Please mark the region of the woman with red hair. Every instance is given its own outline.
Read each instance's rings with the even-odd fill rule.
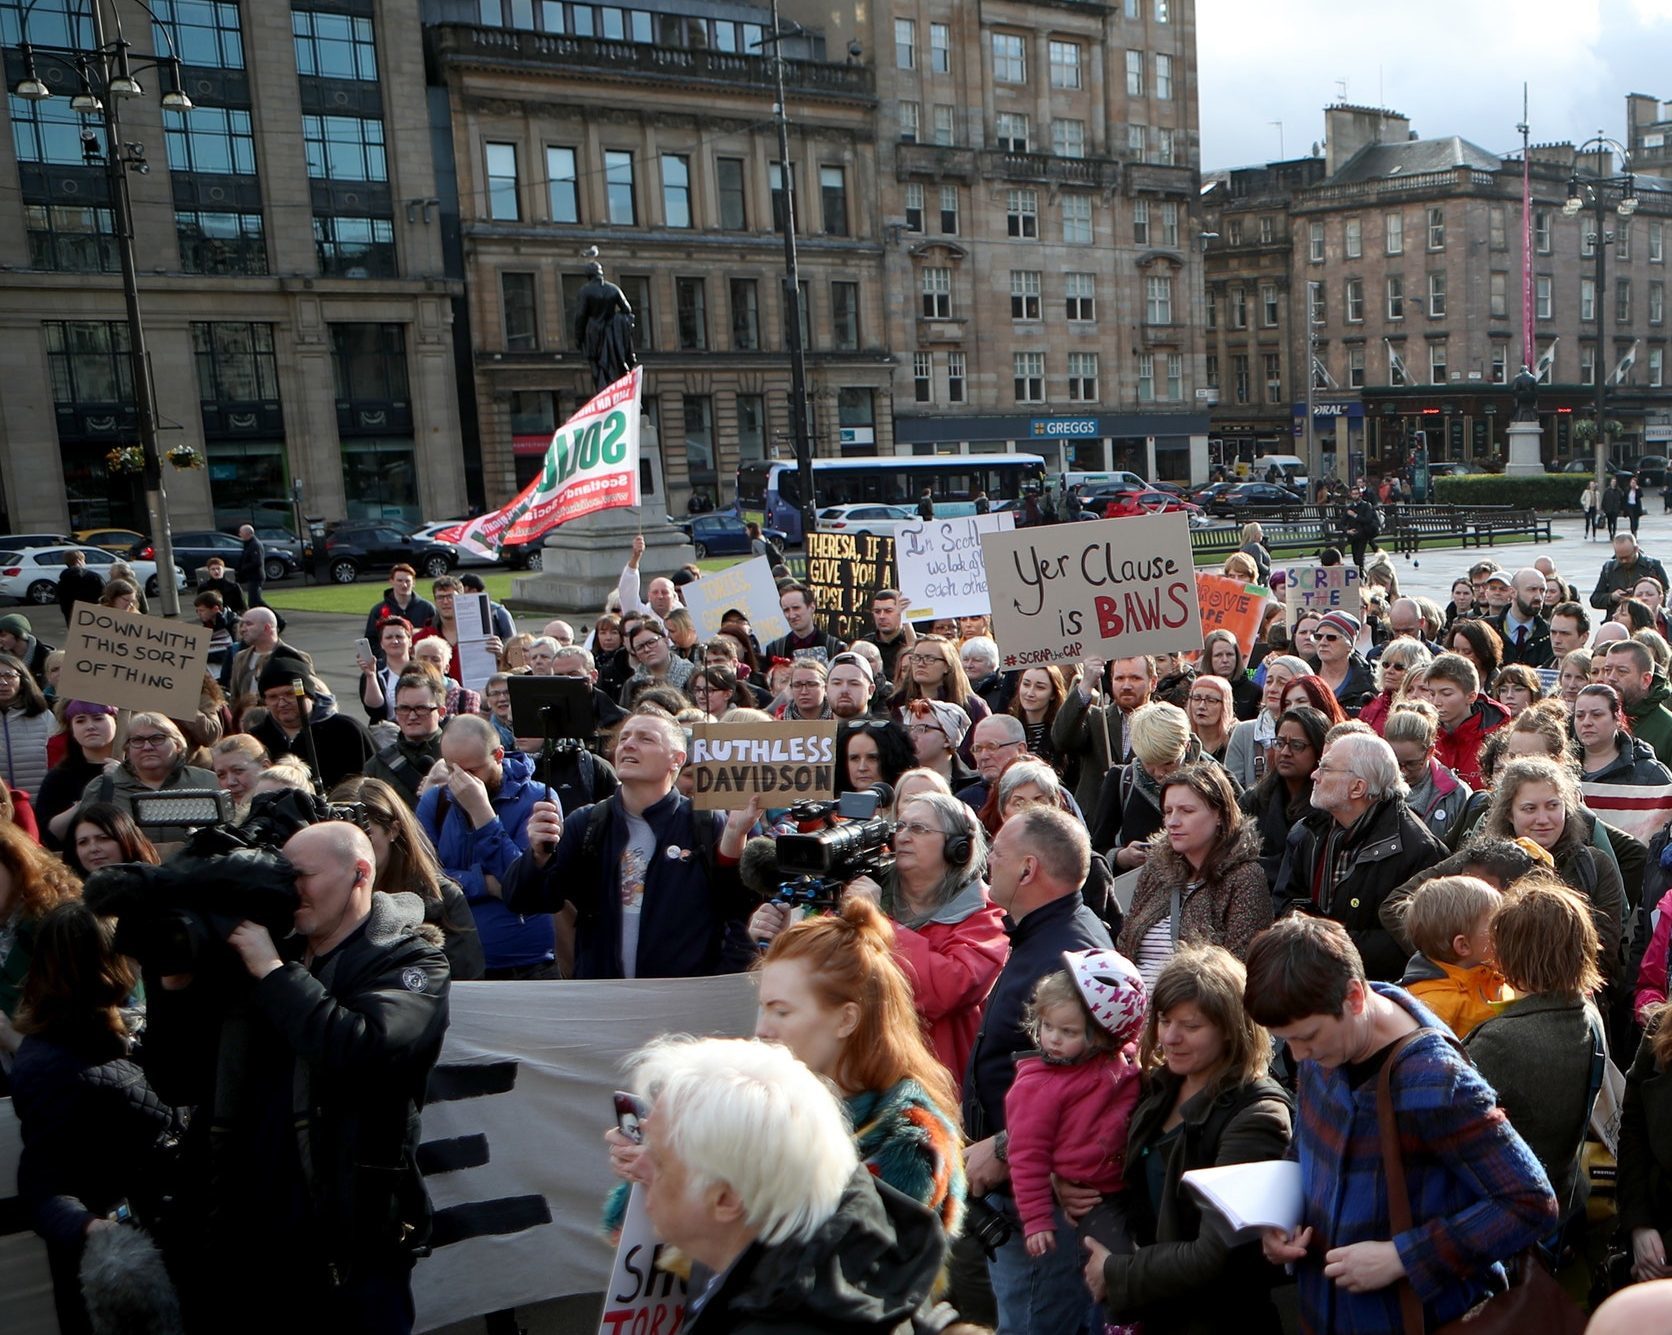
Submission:
[[[74,874],[58,859],[9,822],[0,822],[0,1048],[15,1052],[19,1039],[9,1022],[17,1006],[30,965],[37,926],[47,913],[60,903],[80,897],[80,886]]]
[[[1284,690],[1280,708],[1285,711],[1302,706],[1314,708],[1324,715],[1331,726],[1348,721],[1348,717],[1331,689],[1321,676],[1314,673],[1294,678]]]

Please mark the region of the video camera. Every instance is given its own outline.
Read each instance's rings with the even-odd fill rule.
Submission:
[[[876,816],[877,809],[891,805],[895,794],[889,784],[879,783],[864,791],[847,793],[835,801],[803,801],[790,808],[790,816],[799,824],[823,820],[822,829],[778,835],[774,843],[778,870],[786,874],[771,902],[826,912],[836,909],[843,885],[859,875],[879,879],[892,867],[893,858],[888,846],[894,831],[894,822]]]

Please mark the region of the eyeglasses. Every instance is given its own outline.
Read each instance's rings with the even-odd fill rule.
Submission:
[[[938,827],[916,821],[900,822],[896,827],[896,832],[908,832],[915,837],[920,837],[932,834],[939,834],[944,835],[944,831]]]
[[[904,726],[908,734],[917,735],[928,733],[940,733],[944,731],[937,725],[913,723]]]
[[[1193,694],[1188,697],[1189,703],[1194,704],[1219,704],[1223,702],[1223,697],[1217,694],[1205,694],[1203,695]]]
[[[636,640],[631,649],[636,654],[643,653],[652,648],[665,637],[652,633],[648,633]]]
[[[919,664],[944,665],[945,661],[939,654],[913,654],[907,656],[907,661]]]
[[[824,685],[824,681],[817,679],[791,682],[791,689],[795,691],[822,689]]]
[[[20,674],[10,670],[0,671],[0,683],[18,683],[21,679]]]
[[[1024,746],[1026,741],[1019,740],[1001,743],[984,742],[975,744],[972,748],[972,753],[978,755],[989,754],[1011,748]]]
[[[172,738],[166,735],[159,734],[149,735],[132,735],[127,740],[127,745],[134,749],[159,749],[172,743]]]
[[[885,719],[853,719],[847,721],[846,725],[849,730],[883,731],[891,727],[891,720]],[[911,731],[908,726],[907,731]]]
[[[1279,737],[1273,739],[1270,745],[1274,750],[1296,753],[1311,749],[1311,743],[1305,739],[1299,739]]]
[[[425,714],[438,712],[439,706],[431,704],[423,705],[396,705],[394,709],[395,714],[408,717],[417,717]]]

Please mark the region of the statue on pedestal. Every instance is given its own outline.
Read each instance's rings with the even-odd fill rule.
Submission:
[[[629,302],[619,287],[605,279],[602,265],[595,258],[586,265],[589,278],[578,294],[573,332],[576,345],[583,351],[593,371],[596,392],[617,381],[639,363],[634,345],[635,319]]]
[[[1528,366],[1524,362],[1520,371],[1510,383],[1515,406],[1513,422],[1538,422],[1536,406],[1538,381]]]

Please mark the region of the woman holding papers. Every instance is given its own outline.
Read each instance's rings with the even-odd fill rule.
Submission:
[[[1093,1242],[1087,1246],[1086,1284],[1114,1321],[1141,1322],[1147,1335],[1229,1331],[1257,1335],[1282,1329],[1269,1298],[1269,1277],[1254,1243],[1238,1246],[1224,1217],[1203,1207],[1181,1180],[1186,1172],[1210,1167],[1281,1159],[1287,1147],[1293,1118],[1287,1094],[1266,1075],[1271,1049],[1268,1033],[1250,1020],[1243,1006],[1244,968],[1233,955],[1216,945],[1183,947],[1163,969],[1153,989],[1139,1053],[1145,1085],[1129,1129],[1126,1163],[1132,1198],[1134,1234],[1141,1244],[1133,1255],[1113,1255]]]

